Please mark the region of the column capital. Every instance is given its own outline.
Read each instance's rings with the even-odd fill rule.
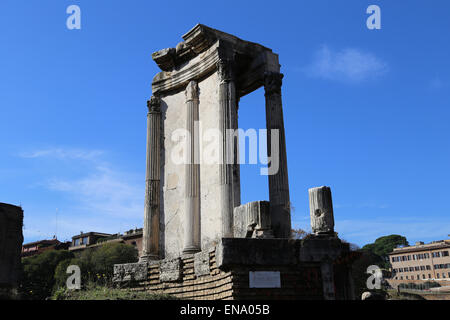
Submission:
[[[264,75],[264,83],[265,93],[266,97],[268,95],[277,94],[281,95],[281,92],[282,80],[284,76],[282,73],[274,72],[265,72]]]
[[[234,63],[232,60],[220,59],[216,64],[218,72],[220,83],[232,81],[234,81],[235,76]]]
[[[188,84],[185,91],[186,101],[186,102],[195,100],[199,100],[198,84],[197,81],[193,80],[188,83]]]
[[[151,96],[150,100],[147,101],[147,104],[148,110],[150,113],[161,112],[161,106],[160,108],[161,103],[161,99],[159,97],[155,96]]]

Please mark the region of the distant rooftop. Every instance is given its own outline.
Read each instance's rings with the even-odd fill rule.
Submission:
[[[394,248],[392,252],[388,255],[392,255],[400,253],[421,251],[438,249],[445,248],[450,248],[450,240],[438,240],[434,241],[430,242],[432,243],[424,244],[424,242],[416,242],[416,245],[397,248]]]

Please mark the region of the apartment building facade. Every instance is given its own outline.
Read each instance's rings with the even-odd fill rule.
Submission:
[[[394,249],[389,255],[389,259],[392,267],[392,279],[394,284],[405,283],[418,283],[426,281],[435,281],[446,285],[450,285],[450,240],[440,240],[427,244],[419,241],[416,245]]]

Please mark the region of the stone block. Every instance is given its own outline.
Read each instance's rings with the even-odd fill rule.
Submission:
[[[180,258],[177,258],[173,259],[166,259],[162,261],[161,260],[160,271],[160,281],[163,282],[179,281],[181,279],[182,271],[182,265],[181,267],[182,262]]]
[[[298,245],[298,242],[285,239],[258,239],[226,238],[222,238],[217,246],[216,253],[216,263],[218,268],[226,269],[233,265],[250,265],[254,266],[277,265],[289,265],[296,264],[298,259],[296,254]]]
[[[195,254],[194,257],[194,267],[195,275],[198,277],[210,274],[209,253],[208,251],[204,252],[200,252]]]
[[[270,204],[266,201],[255,201],[234,208],[233,216],[234,226],[233,228],[234,232],[234,237],[239,238],[273,238],[271,227]]]
[[[137,262],[139,263],[117,264],[114,265],[114,271],[113,282],[143,281],[147,279],[148,266],[146,262]]]

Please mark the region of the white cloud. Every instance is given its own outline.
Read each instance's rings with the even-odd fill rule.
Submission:
[[[67,193],[72,198],[76,200],[80,210],[94,214],[111,216],[112,217],[141,217],[143,214],[143,205],[144,183],[138,185],[128,177],[129,175],[121,173],[104,166],[96,166],[93,173],[75,180],[55,179],[51,179],[48,183],[48,187],[52,190]]]
[[[316,53],[312,63],[304,69],[307,74],[313,77],[332,80],[347,82],[357,83],[372,79],[384,74],[388,71],[388,67],[386,63],[372,54],[355,48],[348,48],[338,51],[331,50],[328,46],[324,45]]]
[[[122,232],[135,227],[142,227],[144,207],[144,178],[133,172],[124,172],[100,156],[105,153],[100,150],[89,150],[66,148],[55,148],[23,153],[19,156],[33,160],[39,158],[52,160],[52,176],[42,177],[42,182],[34,186],[39,188],[43,187],[53,193],[59,204],[57,224],[58,228],[58,237],[62,239],[69,239],[82,230],[85,232],[94,231],[110,233]],[[50,204],[29,203],[28,207],[33,207],[33,211],[25,215],[24,236],[29,240],[49,238],[55,233],[56,225],[56,215],[45,210]],[[69,165],[79,169],[83,167],[83,171],[69,172],[65,170],[57,170],[59,161],[69,161]]]
[[[88,150],[76,149],[54,148],[49,149],[35,150],[37,151],[21,153],[20,156],[24,158],[41,158],[43,157],[61,159],[74,159],[89,160],[93,160],[101,156],[104,152],[100,150]]]

